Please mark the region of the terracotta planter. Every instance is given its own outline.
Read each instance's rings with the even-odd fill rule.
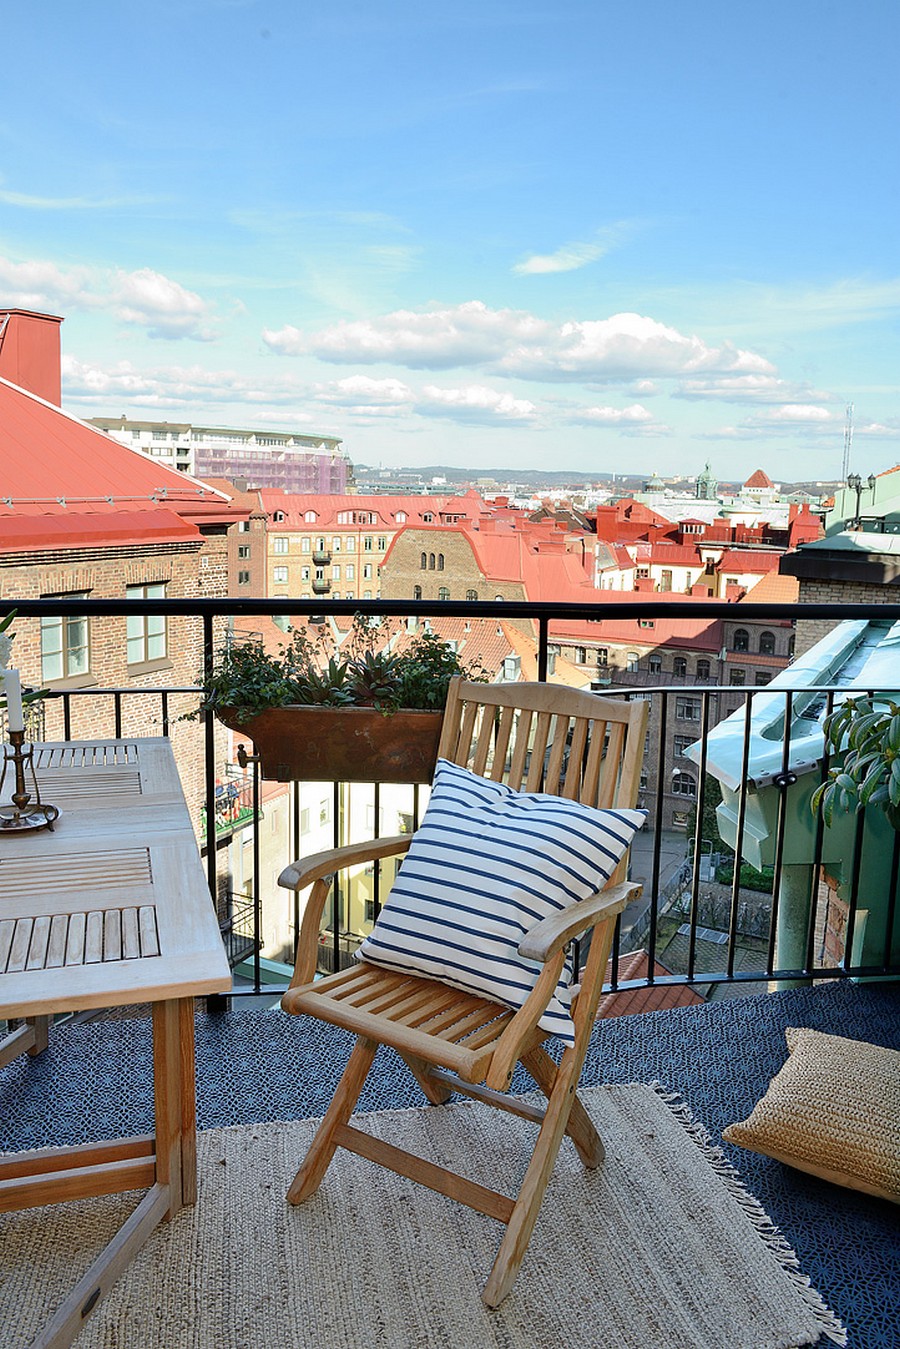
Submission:
[[[267,710],[240,722],[231,708],[217,708],[216,713],[222,722],[251,740],[260,758],[262,777],[283,782],[293,780],[409,783],[431,781],[437,755],[443,712],[400,710],[388,716],[371,708],[292,705]]]

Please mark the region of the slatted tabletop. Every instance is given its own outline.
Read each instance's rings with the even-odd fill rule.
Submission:
[[[231,977],[169,740],[162,738],[40,744],[35,746],[34,762],[42,798],[62,811],[53,829],[15,835],[0,830],[0,1018],[12,1018],[230,991]]]

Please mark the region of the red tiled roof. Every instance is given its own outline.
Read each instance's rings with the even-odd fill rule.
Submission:
[[[782,553],[778,551],[768,551],[726,549],[716,564],[716,569],[721,572],[729,571],[738,575],[758,573],[769,573],[777,570]]]
[[[597,1019],[700,1004],[704,1002],[703,997],[685,985],[656,984],[652,986],[611,993],[601,999]],[[644,949],[619,959],[618,983],[646,978],[649,970],[649,955]],[[653,970],[655,977],[666,977],[672,972],[658,962],[654,962]],[[607,965],[606,982],[612,982],[612,960]]]
[[[739,602],[764,603],[778,604],[785,603],[797,603],[799,599],[799,580],[792,576],[782,575],[777,571],[773,570],[758,581]]]
[[[744,483],[744,488],[759,488],[774,489],[774,483],[763,470],[757,469]]]

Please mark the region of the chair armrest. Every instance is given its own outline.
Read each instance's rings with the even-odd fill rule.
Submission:
[[[378,859],[406,851],[412,842],[412,835],[398,835],[367,841],[317,853],[289,864],[279,875],[278,884],[286,888],[300,889],[333,874],[344,867]]]
[[[634,882],[626,882],[596,893],[542,920],[526,933],[518,947],[518,952],[523,958],[545,962],[571,939],[606,917],[620,914],[626,905],[641,894],[642,886]]]

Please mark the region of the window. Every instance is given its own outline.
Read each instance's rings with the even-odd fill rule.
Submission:
[[[429,553],[429,569],[434,570],[436,566],[436,557],[434,553]]]
[[[405,511],[398,511],[395,518],[398,523],[405,523],[407,519],[407,515]]]
[[[282,555],[288,553],[289,549],[289,539],[286,535],[273,537],[273,553]]]
[[[466,591],[466,601],[476,602],[478,599],[478,594],[477,590],[471,589]]]
[[[126,622],[127,663],[131,666],[165,658],[167,654],[167,618],[163,615],[129,615]],[[164,599],[166,588],[164,582],[144,585],[126,586],[126,599]]]
[[[273,570],[273,582],[276,584],[285,584],[288,580],[288,566],[276,566]]]
[[[693,698],[685,696],[680,696],[676,698],[676,718],[684,720],[697,721],[701,719],[702,706],[700,698]]]
[[[386,539],[384,536],[380,536],[377,541],[377,547],[378,551],[384,552],[386,549]]]
[[[301,568],[300,577],[301,575],[301,582],[308,583],[310,579],[311,572],[309,566],[305,566]]]
[[[677,755],[684,755],[688,747],[695,742],[695,738],[687,735],[674,735],[674,750]]]
[[[638,653],[631,651],[626,653],[625,663],[625,667],[628,672],[637,672],[639,668],[639,658]]]
[[[693,775],[682,770],[676,770],[673,775],[672,784],[672,791],[674,794],[681,795],[692,798],[696,798],[697,792],[697,787],[696,780]]]
[[[444,569],[444,553],[439,553],[437,557],[437,569],[441,571],[445,570]]]
[[[425,512],[422,517],[424,523],[433,523],[433,513],[429,512]]]
[[[371,536],[365,536],[363,540],[363,551],[369,552],[373,551],[372,550],[373,541]]]
[[[662,672],[662,661],[660,655],[650,655],[648,658],[648,671],[653,674],[658,674]]]
[[[280,523],[284,522],[285,518],[285,512],[278,510],[276,510],[273,515],[273,523]]]
[[[771,655],[775,655],[775,638],[773,633],[769,631],[763,631],[759,637],[759,650],[760,654]]]
[[[355,564],[350,563],[346,565],[345,572],[345,578],[349,581],[355,580]]]
[[[310,538],[304,535],[301,539],[301,553],[309,553],[311,550]]]
[[[587,649],[582,646],[575,648],[574,659],[576,664],[579,664],[583,665],[587,663]]]
[[[250,532],[250,525],[249,521],[241,521],[238,526],[238,532]]]
[[[635,569],[635,575],[637,579],[647,579],[650,575],[650,569],[646,566],[642,566]]]
[[[319,537],[316,541],[316,546],[315,551],[319,553],[324,553],[326,550],[326,543],[324,537]]]
[[[335,552],[341,551],[341,536],[333,536],[332,543],[332,551]]]
[[[249,545],[239,545],[238,550],[238,555],[239,559],[249,559],[251,554],[251,549]]]
[[[310,523],[316,522],[317,518],[317,513],[313,510],[307,510],[304,515],[304,521]]]
[[[450,597],[450,590],[446,587],[440,587],[438,593],[438,599],[441,601],[449,601]]]
[[[335,563],[332,567],[332,580],[336,582],[341,580],[341,566]]]
[[[240,570],[238,573],[238,585],[250,585],[250,574],[249,570]]]
[[[661,573],[660,589],[664,592],[670,592],[672,589],[673,574],[671,569],[663,569]]]
[[[42,681],[47,682],[59,679],[87,674],[89,670],[89,631],[87,617],[41,617],[41,643]],[[78,599],[88,598],[88,592],[81,591],[57,596],[42,596],[42,598],[55,598]]]
[[[365,590],[363,594],[363,599],[371,599],[372,597],[371,590]]]
[[[422,552],[420,558],[420,568],[424,570],[427,569],[428,557],[426,552]]]
[[[597,660],[598,666],[606,666],[608,663],[608,648],[604,647],[599,647],[597,651]]]
[[[367,563],[363,567],[363,579],[368,580],[372,579],[372,564]]]
[[[749,652],[749,633],[745,630],[741,628],[735,630],[733,636],[733,650],[736,652]]]
[[[759,687],[767,685],[771,680],[772,677],[771,672],[757,670],[755,673],[755,685]]]
[[[655,620],[649,619],[639,619],[639,627],[643,629],[653,629],[655,626]]]
[[[345,541],[344,550],[348,552],[356,552],[356,537],[350,534]]]
[[[741,669],[731,669],[729,673],[729,684],[732,686],[743,686],[745,683],[745,671]]]
[[[708,681],[710,677],[710,662],[706,659],[697,659],[696,672],[698,680]]]
[[[683,678],[687,676],[687,661],[685,657],[676,655],[673,659],[673,673],[676,677]]]
[[[422,589],[421,585],[415,585],[413,589],[413,599],[419,601],[422,599]]]

